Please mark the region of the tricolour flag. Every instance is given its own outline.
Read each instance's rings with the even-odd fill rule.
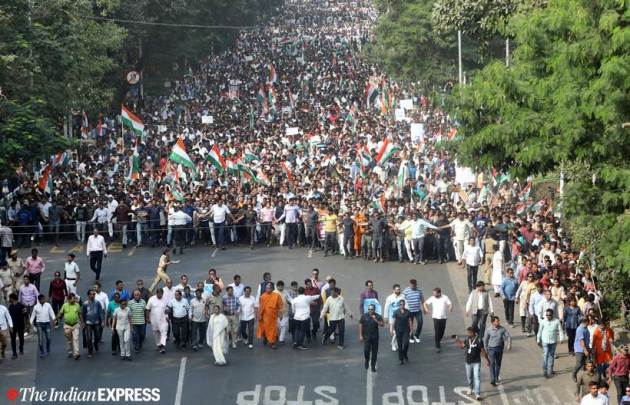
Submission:
[[[244,154],[244,160],[247,164],[248,163],[256,161],[260,161],[260,158],[249,150],[246,150]]]
[[[282,161],[281,164],[282,169],[285,173],[287,176],[287,177],[290,182],[293,182],[293,174],[291,168],[291,163],[287,161]]]
[[[397,187],[399,191],[400,193],[408,177],[408,172],[407,161],[406,161],[401,162],[401,163],[397,177]]]
[[[207,157],[208,161],[221,173],[223,173],[227,170],[227,166],[226,162],[221,155],[220,151],[215,143],[210,151]]]
[[[378,197],[373,197],[372,202],[372,207],[376,210],[382,213],[386,213],[386,209],[385,194],[383,191]]]
[[[123,125],[126,125],[131,128],[134,133],[138,136],[143,136],[144,126],[142,120],[130,111],[123,105],[121,114],[122,118]]]
[[[47,164],[43,170],[42,170],[38,185],[39,189],[50,194],[52,194],[52,177],[50,176],[52,168],[52,164]]]
[[[88,117],[85,111],[83,111],[82,116],[81,131],[83,138],[87,138],[88,137],[89,129],[89,124]]]
[[[257,180],[256,175],[251,168],[243,160],[239,159],[237,162],[237,166],[240,173],[244,176],[246,180],[251,181],[255,181]]]
[[[532,183],[530,182],[527,183],[527,184],[519,194],[518,197],[519,197],[519,201],[525,201],[529,198],[531,191],[532,187]]]
[[[54,155],[52,159],[52,163],[53,167],[62,166],[64,166],[68,164],[69,160],[69,154],[66,152],[61,152],[55,155]]]
[[[195,166],[186,151],[185,145],[181,137],[175,144],[172,149],[169,159],[174,162],[190,168],[194,170]]]
[[[268,64],[268,76],[267,83],[272,84],[277,83],[277,81],[278,79],[276,70],[273,64]]]
[[[225,162],[226,162],[226,166],[228,173],[234,175],[238,173],[238,168],[235,162],[231,159],[226,159]]]
[[[377,162],[380,166],[393,157],[393,155],[399,151],[399,148],[391,143],[386,137],[383,142],[376,158]]]
[[[256,179],[258,183],[267,186],[269,186],[271,183],[266,175],[262,170],[260,167],[257,172],[257,176]]]
[[[262,84],[260,84],[257,96],[257,99],[260,104],[263,104],[266,98],[264,87]]]
[[[377,86],[369,82],[366,88],[366,101],[367,109],[369,109],[371,105],[375,105],[377,99],[379,95],[379,91]]]

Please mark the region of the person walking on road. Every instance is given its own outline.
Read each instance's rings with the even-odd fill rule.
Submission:
[[[486,361],[487,365],[490,366],[490,362],[481,340],[473,327],[468,327],[466,332],[467,334],[466,340],[462,341],[455,335],[455,344],[461,349],[465,350],[465,366],[468,385],[470,390],[468,394],[473,396],[476,401],[481,401],[482,399],[480,390],[481,386],[481,358],[483,357]]]
[[[132,323],[131,312],[127,306],[127,300],[120,300],[120,306],[113,312],[113,320],[112,329],[115,330],[118,336],[118,340],[120,345],[120,352],[121,360],[131,361],[131,325]]]
[[[425,314],[429,314],[430,311],[433,320],[435,335],[435,345],[437,354],[441,352],[441,341],[445,332],[448,313],[452,311],[452,304],[450,300],[446,295],[442,295],[441,289],[437,287],[433,289],[433,296],[426,300],[423,306]]]
[[[492,301],[489,293],[485,289],[485,285],[483,281],[478,281],[476,285],[476,289],[470,292],[466,305],[466,316],[472,316],[472,326],[481,338],[484,336],[488,314],[493,315],[494,313]]]
[[[545,313],[546,319],[540,322],[537,338],[537,342],[543,349],[543,376],[546,378],[551,378],[555,373],[553,369],[556,349],[561,326],[559,320],[554,317],[554,311],[551,309],[547,309]]]
[[[90,268],[95,274],[95,278],[97,282],[100,278],[101,271],[102,265],[102,259],[107,257],[107,248],[105,240],[103,236],[99,234],[99,230],[95,227],[92,235],[90,235],[87,242],[86,253],[90,260]]]
[[[586,316],[580,320],[580,323],[576,330],[575,335],[574,349],[575,357],[575,365],[572,374],[572,380],[577,383],[577,378],[578,372],[584,368],[586,361],[590,356],[590,333],[587,326],[588,324],[588,320]]]
[[[483,338],[484,347],[487,353],[488,353],[491,378],[491,385],[496,386],[500,381],[500,373],[504,349],[511,350],[511,337],[508,331],[501,325],[498,317],[494,316],[491,319],[491,327],[485,331]]]
[[[424,303],[424,297],[421,289],[417,288],[417,282],[415,279],[411,279],[408,287],[403,290],[403,294],[405,298],[407,308],[409,309],[412,322],[416,320],[416,329],[413,333],[409,337],[409,343],[420,343],[421,341],[420,337],[423,325],[423,316],[422,307]]]
[[[517,281],[514,276],[514,269],[508,268],[506,277],[502,281],[500,288],[500,294],[503,300],[505,316],[506,322],[512,327],[514,327],[514,313],[515,307],[516,293],[519,287]]]
[[[74,357],[75,360],[79,360],[80,356],[80,351],[79,340],[80,332],[83,322],[81,310],[81,306],[78,304],[76,295],[71,293],[68,297],[68,301],[64,303],[57,315],[57,322],[63,317],[64,321],[63,329],[67,344],[68,357]]]
[[[372,372],[376,372],[376,366],[378,354],[379,334],[379,327],[384,327],[384,320],[375,310],[376,308],[374,304],[369,304],[368,307],[367,313],[363,314],[359,322],[359,340],[364,344],[365,369],[367,370],[369,366]]]
[[[164,292],[162,288],[158,287],[155,295],[150,297],[147,303],[146,309],[149,314],[148,321],[151,325],[157,350],[159,350],[161,354],[165,354],[165,348],[169,325],[167,317],[167,311],[168,301],[164,296]]]
[[[625,389],[629,388],[630,364],[630,357],[628,345],[624,345],[613,358],[608,369],[608,382],[613,381],[616,388],[618,404],[622,405],[622,398]],[[630,393],[626,391],[625,395],[630,395]]]
[[[170,280],[167,270],[168,266],[172,264],[177,264],[181,261],[171,261],[170,258],[169,249],[164,249],[161,256],[160,255],[158,266],[156,272],[156,276],[149,289],[149,293],[153,293],[154,289],[158,286],[160,282],[166,283],[167,280]]]
[[[479,265],[480,265],[483,258],[483,253],[480,247],[476,245],[476,241],[474,237],[470,237],[469,242],[462,254],[462,260],[465,262],[467,271],[467,280],[468,284],[469,292],[474,290],[477,283]]]
[[[92,290],[87,291],[88,299],[82,304],[82,317],[84,321],[84,334],[88,349],[88,358],[92,357],[95,351],[98,352],[100,340],[103,324],[105,320],[104,310],[101,304],[95,300],[96,292]]]
[[[394,333],[396,337],[399,361],[401,365],[405,362],[409,362],[408,353],[410,332],[412,331],[412,323],[413,321],[410,314],[410,311],[405,308],[405,299],[399,301],[398,309],[393,314],[394,323],[393,327]]]
[[[75,261],[76,254],[70,252],[67,256],[67,260],[64,266],[64,278],[67,290],[67,291],[72,293],[77,294],[77,288],[79,284],[80,278],[80,271],[79,267]]]

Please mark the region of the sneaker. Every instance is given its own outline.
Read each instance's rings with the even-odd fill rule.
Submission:
[[[482,397],[480,395],[476,395],[475,398],[476,401],[481,401],[482,399]]]
[[[420,337],[415,337],[414,340],[415,338],[415,343],[421,343],[421,341]]]
[[[249,349],[253,349],[253,345],[251,344],[249,344],[248,347]]]
[[[339,350],[344,350],[344,346],[340,345],[338,345],[337,348]]]
[[[236,349],[236,347],[237,347],[235,342],[232,342],[232,349]]]
[[[409,343],[411,344],[415,343],[415,339],[412,337],[409,338]]]
[[[301,350],[309,350],[309,348],[304,346],[298,346],[298,349]]]

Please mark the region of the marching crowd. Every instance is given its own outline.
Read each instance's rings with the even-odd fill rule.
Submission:
[[[469,298],[465,308],[472,321],[466,337],[455,342],[466,351],[466,372],[473,396],[480,397],[480,364],[483,357],[491,364],[491,384],[499,384],[502,353],[512,344],[509,331],[502,325],[491,302],[501,300],[506,327],[518,325],[543,348],[543,376],[552,378],[557,349],[563,341],[577,362],[572,375],[578,396],[603,404],[605,387],[614,381],[620,402],[628,383],[628,349],[616,351],[613,333],[598,307],[602,298],[589,258],[566,238],[550,199],[533,200],[531,182],[513,182],[508,176],[494,173],[463,179],[453,157],[437,146],[457,135],[450,117],[412,84],[393,82],[360,55],[370,40],[370,28],[376,16],[368,2],[287,2],[279,14],[261,26],[241,32],[233,50],[213,57],[170,84],[169,95],[130,100],[137,114],[131,128],[105,116],[76,149],[59,154],[37,170],[18,164],[15,174],[3,181],[0,215],[0,300],[0,343],[3,355],[10,339],[14,358],[22,353],[24,335],[37,328],[41,357],[48,355],[51,330],[63,324],[69,356],[79,359],[82,340],[90,358],[103,345],[104,326],[112,327],[111,352],[128,361],[143,345],[148,324],[154,333],[156,349],[164,354],[169,337],[177,348],[211,346],[216,364],[226,364],[225,354],[241,340],[251,349],[255,334],[273,349],[290,335],[295,349],[307,349],[309,342],[333,340],[343,350],[346,319],[354,316],[333,279],[321,281],[315,273],[303,282],[274,282],[267,273],[260,284],[246,286],[237,275],[229,286],[211,269],[206,280],[192,285],[184,275],[175,287],[166,269],[178,261],[170,259],[192,245],[210,245],[223,249],[231,245],[305,247],[326,255],[342,254],[347,259],[425,263],[455,261],[466,268]],[[438,352],[452,304],[438,288],[425,300],[414,279],[405,290],[395,285],[391,295],[382,300],[368,280],[357,313],[368,368],[375,372],[379,327],[389,323],[393,347],[404,365],[409,344],[419,342],[425,313],[432,315]],[[126,246],[169,247],[162,252],[154,282],[146,289],[141,279],[128,291],[120,280],[108,295],[99,283],[102,260],[112,239]],[[95,282],[79,297],[80,271],[71,254],[46,291],[39,280],[46,267],[35,246],[42,242],[59,243],[65,239],[86,243]],[[29,258],[20,258],[16,249],[33,248]]]

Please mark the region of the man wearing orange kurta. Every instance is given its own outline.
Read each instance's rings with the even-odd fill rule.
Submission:
[[[258,338],[262,338],[265,343],[269,343],[272,349],[276,349],[276,343],[278,336],[278,320],[282,318],[283,302],[282,297],[277,293],[273,291],[273,287],[271,283],[267,283],[265,287],[265,292],[260,296],[258,314],[258,327],[257,334]]]
[[[354,245],[354,250],[357,256],[361,256],[362,244],[362,236],[365,231],[365,226],[361,224],[367,223],[367,217],[364,212],[361,211],[356,214],[354,219],[356,224],[355,226]]]
[[[612,347],[614,340],[614,332],[606,324],[606,322],[602,322],[594,331],[592,337],[592,347],[594,355],[596,368],[599,374],[604,376],[606,375],[606,371],[612,360]]]

